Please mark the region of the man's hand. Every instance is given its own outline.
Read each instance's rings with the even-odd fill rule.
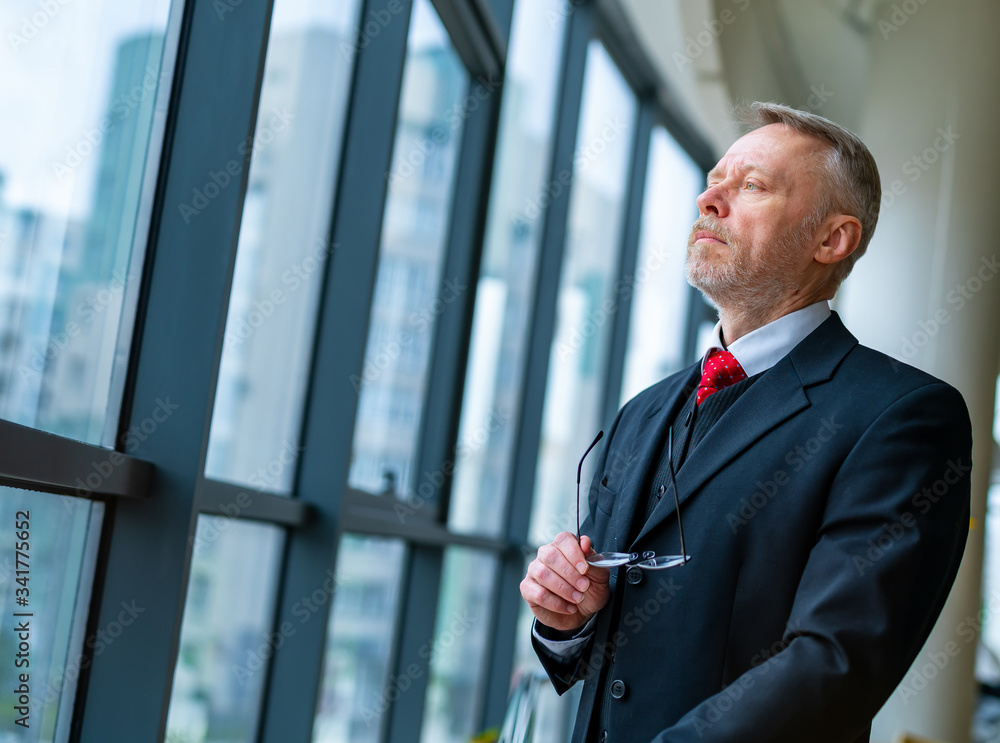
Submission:
[[[562,532],[550,543],[539,548],[536,558],[528,565],[527,574],[519,586],[522,596],[539,622],[551,628],[562,631],[570,631],[580,628],[609,601],[609,569],[593,567],[587,563],[584,556],[593,552],[590,537],[583,536],[579,544],[574,534]]]

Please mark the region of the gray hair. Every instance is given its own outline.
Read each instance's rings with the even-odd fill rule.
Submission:
[[[783,124],[802,134],[818,139],[829,145],[820,158],[819,171],[826,183],[819,203],[808,221],[817,226],[822,219],[835,211],[857,217],[861,223],[862,231],[857,248],[847,257],[832,266],[831,285],[835,292],[865,251],[877,224],[881,199],[880,179],[876,163],[871,153],[859,137],[840,125],[825,118],[775,103],[757,101],[738,111],[738,120],[753,129],[776,123]]]

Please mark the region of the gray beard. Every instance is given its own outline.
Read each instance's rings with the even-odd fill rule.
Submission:
[[[685,267],[686,278],[689,284],[698,289],[717,310],[720,316],[751,327],[760,327],[772,319],[772,315],[797,289],[796,275],[799,268],[796,259],[796,248],[802,244],[802,235],[793,233],[782,238],[776,245],[772,261],[764,265],[754,265],[750,260],[748,248],[739,241],[729,240],[730,261],[723,266],[709,264],[704,258],[705,247],[689,243]]]

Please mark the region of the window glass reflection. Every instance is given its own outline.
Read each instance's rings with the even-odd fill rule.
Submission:
[[[643,206],[639,247],[633,292],[621,398],[622,404],[639,392],[685,366],[683,348],[689,292],[684,270],[687,241],[697,210],[696,200],[703,182],[703,173],[663,127],[656,127],[652,132]]]
[[[416,0],[412,11],[391,169],[386,175],[388,187],[373,305],[371,311],[362,373],[353,379],[359,398],[349,479],[351,486],[372,492],[406,494],[414,485],[413,460],[415,455],[435,321],[466,289],[442,273],[454,179],[470,80],[429,0]]]
[[[198,519],[167,722],[167,739],[187,743],[250,743],[256,740],[260,709],[269,661],[277,644],[272,627],[284,532],[275,526],[201,514]]]
[[[537,545],[551,541],[560,530],[575,531],[575,480],[578,461],[602,425],[607,360],[611,330],[620,298],[614,287],[619,264],[633,128],[637,105],[634,95],[600,42],[595,40],[588,46],[580,119],[578,128],[567,237],[560,281],[555,334],[551,348],[529,539]]]
[[[322,684],[313,732],[313,743],[378,743],[387,711],[400,685],[388,677],[405,550],[402,540],[346,535],[341,539],[336,568],[336,587],[329,624]]]
[[[520,403],[523,366],[534,294],[537,258],[541,242],[544,213],[551,187],[548,182],[556,98],[565,25],[565,0],[523,0],[515,5],[485,241],[475,306],[448,523],[453,530],[497,534],[502,529],[516,425],[515,413]]]
[[[78,678],[89,666],[90,659],[84,657],[84,642],[104,506],[98,502],[0,486],[0,579],[0,658],[0,707],[3,711],[3,730],[0,739],[45,743],[67,739]],[[102,652],[141,615],[142,607],[125,606],[120,619],[86,641],[94,656]],[[25,710],[16,691],[21,684],[20,673],[28,673],[29,702]],[[24,648],[15,629],[20,622],[28,623],[28,641]]]
[[[114,437],[128,346],[118,349],[119,337],[128,338],[133,316],[126,297],[138,279],[159,154],[167,95],[157,96],[170,88],[171,65],[161,69],[168,34],[169,0],[100,0],[84,3],[38,3],[14,2],[0,4],[0,27],[6,29],[0,51],[0,205],[0,416],[8,420],[88,442],[110,444]]]
[[[206,463],[206,476],[283,494],[292,489],[321,281],[336,248],[327,241],[354,57],[343,50],[352,42],[360,0],[275,0],[240,232]]]
[[[462,548],[451,548],[446,551],[434,638],[417,653],[430,659],[430,677],[427,691],[421,740],[425,743],[465,743],[480,731],[475,728],[482,695],[488,638],[490,603],[496,572],[496,558],[490,554]]]

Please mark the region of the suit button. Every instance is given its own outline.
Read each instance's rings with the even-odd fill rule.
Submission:
[[[616,699],[621,699],[625,694],[626,690],[626,686],[624,682],[620,680],[614,680],[611,686],[611,696]]]
[[[664,495],[666,488],[664,487],[666,486],[661,484],[658,489],[657,492],[657,499],[659,499]]]
[[[626,574],[627,582],[632,585],[638,585],[642,580],[642,569],[636,566],[634,566],[629,568]]]
[[[606,730],[601,733],[601,735],[599,739],[599,743],[606,743],[608,739],[608,734]]]

